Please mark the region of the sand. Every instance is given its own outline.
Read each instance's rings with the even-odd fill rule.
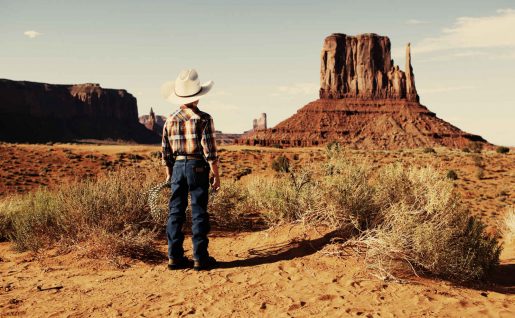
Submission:
[[[386,317],[513,317],[515,313],[515,255],[504,255],[502,270],[494,285],[470,288],[457,286],[442,280],[415,277],[405,282],[384,281],[369,275],[359,258],[351,256],[339,258],[326,254],[328,238],[323,230],[307,229],[300,225],[281,227],[266,231],[225,235],[214,233],[211,240],[210,251],[221,263],[219,268],[204,272],[189,270],[170,271],[166,267],[166,243],[161,246],[162,258],[149,263],[138,261],[122,261],[115,264],[106,260],[93,260],[80,257],[80,250],[59,256],[54,250],[39,255],[13,252],[9,243],[0,243],[0,281],[0,316],[65,317],[251,317],[343,317],[347,316]],[[191,244],[187,239],[187,254],[191,255]]]
[[[20,316],[33,317],[164,317],[309,317],[316,316],[339,317],[352,316],[375,317],[515,317],[515,243],[505,242],[500,270],[489,284],[478,286],[456,286],[444,280],[412,277],[406,281],[384,281],[369,274],[361,259],[355,256],[340,258],[329,255],[330,248],[325,230],[307,229],[300,225],[288,225],[265,231],[242,233],[212,233],[210,251],[221,263],[221,268],[198,273],[191,270],[169,271],[166,267],[166,241],[160,240],[161,257],[147,262],[124,259],[92,259],[84,257],[84,246],[65,254],[55,249],[37,254],[13,251],[10,242],[0,242],[0,317]],[[132,166],[148,169],[156,169],[152,153],[159,151],[159,146],[117,145],[75,145],[71,144],[33,145],[0,144],[0,197],[34,190],[40,186],[54,187],[67,178],[93,176],[110,170]],[[364,158],[376,167],[395,161],[421,166],[431,164],[444,173],[451,168],[459,174],[455,184],[473,214],[479,215],[494,231],[508,207],[515,205],[515,154],[502,155],[491,151],[482,154],[484,169],[484,178],[477,178],[476,155],[438,147],[435,153],[425,153],[420,149],[401,151],[371,151],[347,150],[348,158]],[[294,165],[320,161],[324,154],[324,148],[282,149],[229,146],[221,148],[222,179],[241,177],[243,181],[255,174],[271,174],[270,161],[280,155],[286,155]],[[142,158],[135,160],[127,159],[127,154],[138,154]],[[252,171],[250,175],[238,176],[248,168]],[[191,243],[187,240],[187,253],[191,254]]]

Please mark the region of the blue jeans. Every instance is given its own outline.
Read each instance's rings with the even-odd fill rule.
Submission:
[[[209,216],[207,211],[209,182],[209,166],[207,162],[203,160],[188,160],[176,161],[173,167],[171,182],[172,195],[169,201],[169,213],[167,225],[168,255],[170,259],[179,259],[185,256],[183,246],[184,236],[182,229],[186,217],[185,213],[188,203],[188,193],[191,194],[192,226],[193,256],[195,260],[201,260],[209,258],[208,247],[209,240],[207,236],[210,230]]]

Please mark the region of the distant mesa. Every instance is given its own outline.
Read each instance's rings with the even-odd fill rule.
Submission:
[[[338,33],[326,37],[321,54],[320,84],[319,99],[312,102],[299,109],[296,114],[269,129],[255,129],[245,134],[236,142],[240,144],[270,146],[275,145],[288,146],[318,146],[334,140],[351,147],[370,149],[392,149],[434,146],[462,147],[474,141],[487,143],[482,137],[464,132],[439,118],[419,102],[411,60],[410,43],[406,47],[405,71],[400,70],[391,58],[391,45],[388,37],[370,33],[353,36]]]
[[[249,134],[255,131],[262,130],[266,130],[267,128],[267,117],[266,113],[261,113],[259,117],[252,120],[252,129],[245,131],[244,130],[243,136],[245,136],[247,134]]]
[[[151,107],[149,115],[143,115],[139,117],[139,122],[145,126],[149,130],[161,136],[162,136],[163,127],[166,121],[167,117],[162,115],[156,115]],[[242,134],[236,134],[224,133],[220,131],[216,131],[216,140],[219,145],[223,145],[234,144],[237,139],[241,138]],[[265,126],[266,124],[266,117],[265,119]]]
[[[261,113],[259,117],[258,118],[253,120],[253,129],[254,131],[258,130],[262,130],[267,129],[267,120],[266,113]]]
[[[166,116],[158,115],[156,115],[151,106],[149,115],[143,115],[139,117],[139,122],[145,126],[148,130],[152,131],[160,136],[162,135],[162,131],[166,120]]]
[[[137,102],[135,97],[123,89],[104,89],[98,84],[91,83],[70,85],[62,85],[22,81],[14,81],[6,79],[0,79],[0,140],[15,142],[77,141],[84,139],[95,139],[144,143],[156,143],[160,141],[159,136],[145,128],[138,120]]]

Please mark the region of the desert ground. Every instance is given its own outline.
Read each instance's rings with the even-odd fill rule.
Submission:
[[[471,285],[458,285],[436,278],[411,276],[395,281],[378,279],[368,271],[362,259],[352,254],[335,257],[332,252],[331,233],[325,228],[306,227],[301,224],[288,224],[269,229],[244,232],[213,231],[209,251],[221,262],[220,267],[208,272],[195,272],[191,270],[169,271],[166,267],[166,242],[164,238],[159,246],[162,253],[154,259],[142,261],[129,259],[93,259],[85,257],[81,246],[66,253],[55,249],[35,253],[15,251],[9,242],[0,242],[0,316],[65,317],[109,317],[114,316],[139,317],[203,317],[306,317],[310,316],[419,317],[513,317],[515,313],[515,251],[513,242],[505,242],[500,268],[490,282]],[[41,186],[57,189],[65,179],[89,178],[107,171],[131,166],[143,169],[154,169],[159,146],[125,145],[57,144],[0,144],[0,197],[31,191]],[[466,152],[457,149],[435,148],[391,151],[345,150],[346,157],[369,161],[375,168],[394,161],[420,166],[431,165],[445,173],[452,169],[458,175],[454,184],[471,211],[488,224],[490,231],[495,232],[507,209],[515,205],[515,156],[512,149],[509,154],[500,154],[490,150],[479,153]],[[258,147],[222,146],[220,150],[222,180],[237,179],[245,180],[259,174],[272,174],[271,161],[279,155],[285,155],[293,165],[321,161],[326,153],[324,147],[282,149]],[[191,256],[191,243],[186,239],[187,255]]]

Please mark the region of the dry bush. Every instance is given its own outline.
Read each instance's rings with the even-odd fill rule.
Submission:
[[[37,191],[20,196],[9,197],[0,202],[0,236],[14,242],[17,249],[22,250],[36,250],[49,245],[59,239],[63,232],[65,220],[61,207],[56,197],[47,191],[39,189]]]
[[[511,244],[514,240],[515,242],[515,209],[514,207],[510,207],[506,213],[504,220],[504,224],[502,224],[502,231],[504,240],[506,244]]]
[[[324,208],[314,210],[325,214],[329,225],[336,229],[341,229],[345,228],[349,225],[360,231],[364,230],[373,226],[375,220],[377,209],[373,201],[374,189],[370,183],[371,167],[366,163],[357,163],[346,160],[339,156],[333,153],[324,168],[325,174],[320,185],[317,190],[323,192],[324,198],[319,204],[325,204]]]
[[[315,184],[311,180],[311,174],[306,170],[297,172],[293,171],[288,174],[275,175],[275,178],[259,177],[254,177],[247,186],[249,194],[248,204],[251,209],[261,212],[266,222],[271,226],[287,222],[302,220],[306,213],[317,205],[316,196],[312,195],[317,192]]]
[[[488,236],[485,231],[485,225],[471,216],[453,188],[452,182],[432,168],[405,168],[399,165],[389,165],[380,170],[376,180],[374,199],[379,209],[376,226],[362,233],[360,237],[346,243],[347,246],[366,247],[360,251],[364,252],[370,265],[386,277],[394,275],[400,264],[409,264],[414,271],[428,273],[458,281],[470,281],[485,278],[499,263],[500,247],[497,238]]]
[[[248,189],[239,182],[227,180],[223,182],[220,189],[210,197],[208,209],[211,219],[216,227],[227,229],[241,229],[245,227],[243,216],[244,213],[252,212],[248,202],[248,198],[249,194]]]
[[[91,229],[90,237],[85,243],[85,256],[92,258],[106,258],[115,259],[120,256],[143,260],[150,260],[159,259],[161,254],[155,245],[156,232],[151,230],[145,229],[139,230],[127,225],[125,229],[119,232],[110,232],[102,228]]]
[[[280,155],[273,160],[271,166],[274,171],[279,172],[284,172],[286,173],[290,171],[290,166],[289,159],[286,157],[282,155]]]
[[[144,175],[141,170],[133,169],[125,169],[102,176],[95,179],[79,180],[65,184],[58,190],[52,191],[45,189],[41,189],[29,194],[8,198],[0,203],[0,237],[5,237],[14,242],[16,247],[21,250],[31,250],[36,251],[41,248],[52,246],[59,243],[67,245],[94,240],[98,240],[98,236],[93,234],[102,231],[113,239],[101,245],[106,251],[105,255],[110,255],[109,250],[122,251],[115,246],[130,246],[131,238],[141,242],[146,236],[153,237],[153,231],[155,224],[150,221],[149,210],[146,201],[146,189],[161,176],[156,170],[150,170]]]

